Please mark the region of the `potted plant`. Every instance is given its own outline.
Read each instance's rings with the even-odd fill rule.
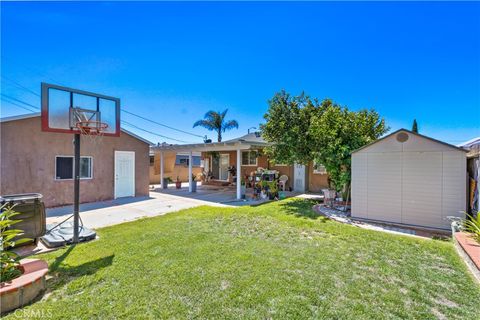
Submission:
[[[278,198],[278,188],[277,183],[276,181],[272,181],[268,183],[269,191],[269,198],[270,200],[274,200],[277,196]]]
[[[171,183],[173,183],[173,180],[169,177],[165,177],[162,182],[162,189],[166,189],[168,188],[168,184]]]
[[[196,192],[197,186],[196,175],[192,174],[192,192]]]
[[[181,183],[182,183],[180,179],[179,180],[179,176],[178,175],[175,183],[176,185],[176,189],[181,189]]]

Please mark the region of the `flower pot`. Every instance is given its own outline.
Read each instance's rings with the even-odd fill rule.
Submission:
[[[25,305],[31,302],[40,294],[46,290],[46,281],[45,277],[48,271],[48,265],[45,261],[36,259],[23,259],[19,268],[23,270],[23,274],[16,278],[8,282],[2,282],[0,286],[0,297],[1,313],[3,314]]]
[[[181,183],[183,182],[179,181],[176,181],[176,189],[181,189]]]
[[[197,181],[192,181],[192,192],[196,192],[197,188]]]

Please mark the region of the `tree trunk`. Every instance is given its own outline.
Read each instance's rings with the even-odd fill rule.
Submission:
[[[222,131],[218,130],[218,142],[221,142],[222,138],[221,132]]]

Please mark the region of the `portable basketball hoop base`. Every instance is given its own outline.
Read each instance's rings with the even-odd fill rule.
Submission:
[[[89,138],[94,142],[99,138],[105,136],[120,137],[120,99],[104,95],[71,88],[45,83],[41,83],[41,102],[42,108],[41,113],[42,127],[42,131],[74,134],[74,193],[73,232],[72,243],[75,244],[79,242],[79,214],[80,192],[80,146],[81,134]]]

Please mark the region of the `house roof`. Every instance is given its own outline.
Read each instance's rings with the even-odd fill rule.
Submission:
[[[458,150],[466,152],[468,151],[464,149],[448,143],[423,135],[419,134],[407,129],[402,128],[402,129],[397,130],[366,145],[360,148],[353,151],[352,154],[360,151],[372,145],[380,142],[400,132],[406,132],[413,135],[441,144],[457,150]]]
[[[458,145],[458,147],[465,148],[469,148],[467,149],[474,147],[480,147],[480,137],[476,137],[476,138],[471,139]]]
[[[0,123],[15,121],[25,119],[38,117],[42,116],[40,112],[35,112],[37,113],[32,113],[14,116],[8,117],[0,118]],[[121,131],[149,145],[154,145],[154,143],[130,131],[123,128],[121,128]]]
[[[270,144],[264,140],[258,132],[250,133],[240,137],[220,142],[207,143],[189,144],[185,144],[181,145],[177,144],[162,144],[151,148],[157,151],[167,151],[171,150],[187,152],[192,151],[201,152],[220,151],[237,150],[235,149],[245,150],[249,149],[253,147],[262,147],[267,146]]]

